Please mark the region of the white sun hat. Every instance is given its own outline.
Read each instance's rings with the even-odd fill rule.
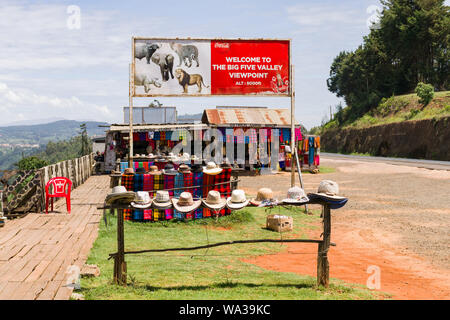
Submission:
[[[173,198],[172,197],[172,202],[175,209],[180,212],[185,213],[191,212],[191,211],[195,210],[200,207],[201,203],[201,200],[198,200],[194,201],[191,193],[187,192],[182,192],[180,195],[179,199]]]
[[[216,210],[220,210],[224,208],[226,204],[226,199],[222,198],[221,197],[220,192],[219,192],[215,190],[212,190],[208,192],[207,198],[202,200],[204,206],[205,206],[210,209]]]
[[[143,191],[140,191],[136,192],[136,196],[135,200],[130,204],[135,208],[142,209],[148,208],[150,207],[152,203],[152,199],[150,197],[148,192]]]
[[[231,197],[228,197],[227,200],[226,204],[228,208],[232,210],[236,210],[241,209],[249,204],[249,200],[247,199],[246,198],[245,193],[243,190],[237,189],[232,191]]]
[[[296,187],[289,188],[287,194],[287,198],[282,200],[283,203],[290,204],[297,204],[306,203],[310,200],[309,199],[302,188],[295,186]]]
[[[114,202],[120,202],[129,203],[134,200],[135,196],[135,193],[131,191],[127,191],[127,189],[123,186],[117,186],[113,188],[111,193],[107,195],[105,201],[108,205]]]
[[[203,172],[207,174],[214,175],[220,174],[223,170],[223,169],[219,167],[213,162],[208,162],[206,166],[205,168],[204,166]]]
[[[165,209],[170,208],[172,203],[170,199],[170,197],[168,191],[164,190],[160,190],[158,191],[157,191],[152,203],[153,207],[157,208],[158,209]]]
[[[338,196],[339,192],[339,187],[337,183],[333,181],[329,180],[322,180],[319,185],[317,193],[313,193],[314,195],[330,200],[342,200],[346,199],[346,197]]]

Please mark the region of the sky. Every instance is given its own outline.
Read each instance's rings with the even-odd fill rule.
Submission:
[[[151,1],[42,1],[0,0],[0,126],[18,121],[53,118],[102,121],[113,123],[123,123],[123,106],[128,105],[129,64],[131,60],[131,36],[152,37],[238,38],[287,38],[292,40],[291,62],[295,67],[296,119],[308,128],[318,125],[341,100],[328,91],[326,84],[330,66],[334,58],[340,51],[356,49],[368,33],[370,21],[376,19],[376,9],[382,10],[378,0],[256,1]],[[174,98],[156,98],[165,105],[178,107],[178,114],[202,112],[206,108],[213,108],[218,105],[247,106],[264,106],[274,108],[290,108],[290,98],[254,97],[192,97]],[[155,98],[134,98],[133,106],[146,106]],[[73,19],[74,13],[72,5],[79,9],[79,24]]]

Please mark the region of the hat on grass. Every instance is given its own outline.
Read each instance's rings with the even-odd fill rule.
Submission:
[[[287,198],[283,199],[282,202],[288,204],[298,204],[305,203],[309,201],[309,199],[302,188],[295,186],[296,187],[289,188],[287,194]]]
[[[111,204],[115,202],[129,203],[134,200],[135,196],[135,193],[131,191],[127,191],[127,189],[123,186],[117,186],[113,188],[111,193],[106,196],[105,201],[107,205]]]
[[[246,198],[244,190],[236,189],[232,191],[231,197],[228,197],[226,203],[227,207],[232,210],[236,210],[241,209],[249,204],[249,200],[247,199]]]
[[[336,201],[348,199],[346,197],[338,196],[339,192],[339,187],[337,183],[333,181],[329,180],[322,180],[319,185],[317,193],[312,193],[311,195],[327,200]]]
[[[220,192],[219,192],[215,190],[212,190],[208,192],[207,198],[202,200],[204,206],[205,206],[210,209],[216,210],[220,210],[224,208],[226,204],[226,199],[222,198],[221,199]]]
[[[155,208],[160,209],[166,209],[170,207],[171,206],[171,202],[168,191],[162,190],[158,190],[160,191],[157,191],[152,203]]]
[[[131,201],[131,206],[135,207],[133,208],[143,209],[148,208],[150,207],[152,203],[152,199],[150,197],[148,192],[143,191],[139,191],[135,193],[137,194],[136,195],[135,199],[132,203]]]
[[[191,193],[187,192],[182,192],[180,195],[179,199],[173,198],[172,197],[172,202],[175,209],[180,212],[185,213],[187,213],[197,209],[201,204],[201,200],[198,200],[194,201]]]
[[[206,166],[203,170],[204,173],[212,175],[216,175],[221,173],[223,169],[219,167],[213,162],[208,162]]]
[[[274,198],[273,191],[269,188],[260,188],[257,193],[257,197],[249,201],[252,205],[259,206],[263,204],[263,202],[266,202],[274,200]]]

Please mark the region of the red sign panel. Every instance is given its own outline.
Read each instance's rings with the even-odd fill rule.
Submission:
[[[175,39],[134,38],[133,53],[133,96],[193,96],[216,95],[290,95],[290,40],[241,40]]]
[[[238,95],[261,94],[276,95],[280,94],[285,95],[289,95],[289,41],[231,40],[233,41],[211,41],[211,95]]]

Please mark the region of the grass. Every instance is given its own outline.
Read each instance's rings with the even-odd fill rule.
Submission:
[[[83,278],[81,282],[81,293],[88,299],[194,299],[199,300],[230,299],[373,299],[379,296],[360,286],[348,286],[334,279],[329,288],[316,287],[316,278],[292,273],[285,273],[266,270],[249,263],[244,262],[243,259],[266,254],[276,254],[287,247],[278,243],[232,245],[195,251],[170,253],[126,255],[128,274],[128,286],[124,287],[112,284],[113,270],[113,260],[107,260],[108,254],[116,251],[116,217],[110,217],[111,225],[107,228],[101,223],[99,234],[88,259],[87,263],[98,265],[101,271],[100,278]],[[245,208],[219,220],[207,219],[185,222],[169,222],[147,223],[125,222],[125,250],[152,248],[163,248],[185,246],[193,246],[230,240],[280,238],[280,234],[265,229],[265,218],[268,213],[262,208]],[[288,214],[294,218],[294,228],[292,232],[283,234],[283,238],[306,237],[307,231],[315,228],[320,214],[317,210],[311,215],[305,215],[303,209],[297,208],[291,210],[275,208],[271,213]],[[316,246],[311,244],[311,254],[316,255]]]
[[[345,127],[360,128],[364,128],[372,126],[394,123],[405,121],[420,120],[436,118],[436,119],[450,116],[450,91],[443,91],[441,92],[436,92],[432,101],[426,106],[419,103],[418,98],[416,94],[410,94],[390,97],[390,98],[382,100],[378,107]]]

